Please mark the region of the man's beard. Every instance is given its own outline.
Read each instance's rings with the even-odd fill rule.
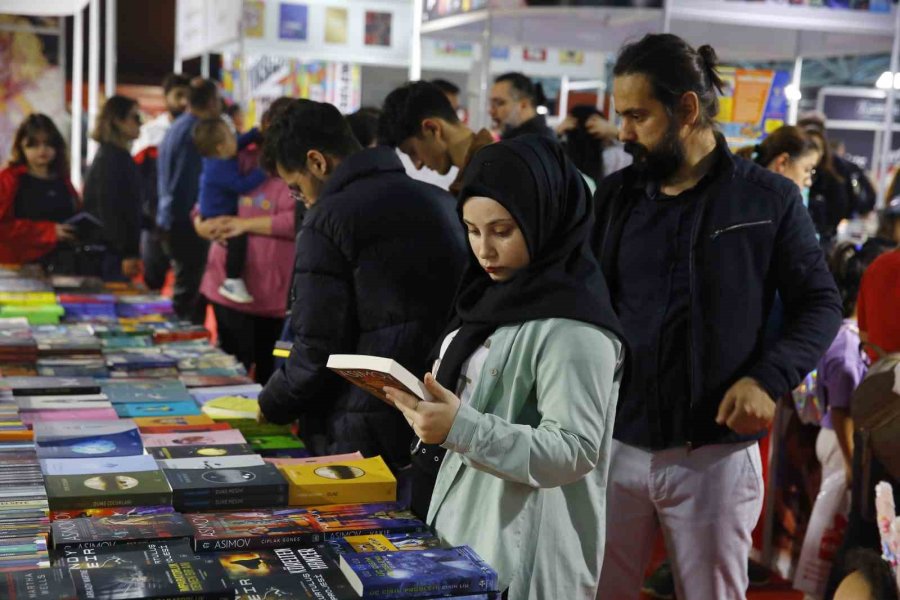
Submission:
[[[664,181],[674,174],[685,160],[685,148],[678,135],[678,124],[673,121],[663,138],[652,150],[637,142],[626,142],[624,146],[625,151],[633,156],[635,169],[644,174],[650,179],[656,181]]]

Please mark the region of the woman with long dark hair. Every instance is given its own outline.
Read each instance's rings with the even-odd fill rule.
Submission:
[[[64,223],[78,211],[79,199],[68,177],[67,149],[62,136],[50,118],[43,114],[35,113],[26,117],[15,133],[9,165],[0,172],[0,263],[16,264],[42,260],[48,265],[53,265],[58,243],[74,240],[74,228]]]
[[[137,102],[133,99],[117,95],[106,100],[91,137],[101,144],[87,174],[84,187],[85,209],[103,223],[103,239],[108,249],[102,265],[103,279],[118,280],[134,277],[141,272],[140,236],[142,197],[142,181],[137,167],[130,153],[130,144],[140,136],[141,118]]]

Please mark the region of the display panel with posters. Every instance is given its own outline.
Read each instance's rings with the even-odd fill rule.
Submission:
[[[791,74],[787,71],[737,69],[732,67],[720,67],[718,71],[725,85],[720,101],[720,108],[717,120],[730,147],[734,149],[759,143],[767,134],[784,125],[788,110],[788,103],[784,90],[791,80]]]
[[[22,120],[29,114],[36,112],[47,114],[56,124],[67,141],[71,130],[70,120],[65,109],[65,76],[60,64],[60,23],[57,17],[30,17],[11,15],[0,15],[0,104],[3,108],[0,112],[0,165],[4,164],[8,158],[15,132]]]

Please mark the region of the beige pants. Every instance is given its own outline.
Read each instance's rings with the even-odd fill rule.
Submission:
[[[637,600],[658,530],[662,528],[675,580],[679,600],[743,600],[749,583],[747,564],[752,543],[751,534],[760,515],[763,499],[760,452],[756,442],[705,446],[690,452],[683,448],[651,452],[613,441],[607,496],[607,539],[597,600]]]

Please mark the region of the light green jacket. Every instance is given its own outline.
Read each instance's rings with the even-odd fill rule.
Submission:
[[[620,375],[621,344],[613,334],[592,325],[565,319],[547,319],[499,328],[490,338],[490,349],[470,403],[461,406],[444,446],[449,450],[440,469],[427,519],[442,539],[452,545],[468,544],[498,572],[501,589],[509,587],[509,600],[578,600],[595,598],[604,548],[607,474]]]

